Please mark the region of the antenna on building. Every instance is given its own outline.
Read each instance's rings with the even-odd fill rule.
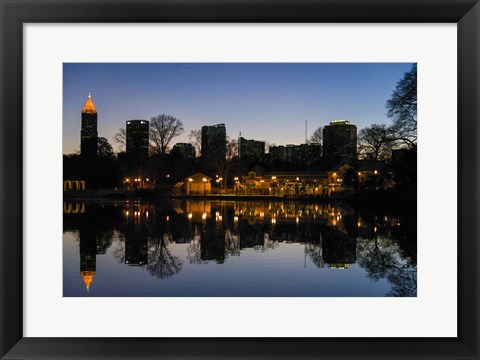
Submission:
[[[307,133],[307,121],[305,121],[305,143],[306,145],[308,141],[307,138],[308,140]]]
[[[91,98],[91,91],[89,91],[88,94],[88,98]]]
[[[241,132],[240,130],[239,135],[239,137],[242,137]]]

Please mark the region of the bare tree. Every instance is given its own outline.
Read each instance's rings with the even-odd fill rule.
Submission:
[[[276,143],[271,143],[267,141],[265,141],[265,152],[268,153],[269,153],[270,147],[276,146]]]
[[[155,242],[153,248],[149,253],[148,258],[147,270],[153,275],[161,279],[169,278],[179,273],[182,268],[183,263],[181,259],[177,256],[172,255],[168,248],[167,244],[169,240],[169,234],[164,234],[163,237],[155,239]]]
[[[390,157],[392,145],[391,134],[390,129],[384,124],[374,124],[369,127],[364,128],[359,132],[358,141],[359,156],[362,158],[368,158],[376,160],[385,160]]]
[[[416,148],[417,138],[417,66],[415,63],[409,72],[406,72],[401,80],[397,84],[395,89],[386,104],[387,112],[387,116],[393,120],[393,124],[390,128],[392,135],[392,139],[398,143],[403,143],[412,148]]]
[[[183,124],[180,120],[170,115],[161,114],[151,118],[150,125],[150,138],[152,146],[153,151],[157,154],[162,155],[166,154],[168,147],[172,140],[174,138],[184,132]]]
[[[226,154],[225,158],[219,157],[215,157],[213,160],[213,164],[218,172],[220,173],[223,179],[222,184],[222,188],[226,188],[227,181],[229,172],[231,168],[233,163],[238,157],[238,143],[236,139],[233,139],[228,136],[226,138]]]
[[[308,143],[315,143],[322,144],[323,136],[323,131],[322,127],[318,127],[310,137],[308,141]]]
[[[201,130],[191,130],[189,136],[188,135],[191,144],[194,146],[196,154],[196,156],[200,156],[201,154]]]
[[[121,150],[122,149],[126,146],[126,132],[125,128],[119,128],[118,132],[114,135],[113,140],[115,143],[119,144]]]

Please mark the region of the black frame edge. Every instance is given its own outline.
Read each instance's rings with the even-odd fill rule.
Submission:
[[[480,110],[480,3],[477,3],[462,19],[458,24],[458,36],[457,40],[458,52],[458,97],[458,167],[458,239],[473,239],[469,241],[459,241],[457,258],[458,266],[457,284],[458,288],[458,324],[466,324],[473,319],[473,325],[470,330],[465,326],[458,326],[458,337],[479,357],[479,329],[480,319],[479,308],[480,298],[479,294],[480,272],[479,262],[480,256],[479,237],[480,239],[479,224],[480,214],[479,210],[480,202]],[[476,288],[470,284],[477,284]]]
[[[133,5],[128,1],[46,1],[0,0],[1,31],[0,76],[0,339],[0,358],[10,359],[29,358],[169,358],[263,358],[370,358],[479,359],[479,235],[480,177],[479,72],[480,64],[480,7],[477,0],[436,0],[404,1],[400,0],[368,1],[340,0],[332,3],[327,0],[293,2],[280,0],[255,2],[220,1],[142,1]],[[131,22],[403,22],[458,22],[458,200],[458,233],[459,239],[473,239],[459,243],[458,254],[459,323],[457,339],[282,339],[205,339],[23,338],[23,246],[21,241],[23,232],[23,124],[23,63],[17,59],[23,59],[23,22],[121,22]],[[143,345],[143,354],[131,353],[131,347]]]
[[[1,271],[0,284],[0,357],[22,339],[23,335],[23,147],[22,143],[23,129],[23,38],[22,24],[18,16],[12,15],[7,4],[1,1],[0,6],[1,21],[0,94],[0,229],[0,266]]]

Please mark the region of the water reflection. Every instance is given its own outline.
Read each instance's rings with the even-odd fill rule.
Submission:
[[[306,288],[304,293],[297,289],[294,296],[322,296],[322,289],[314,289],[316,276],[329,284],[332,291],[328,296],[356,296],[356,292],[335,291],[336,284],[341,288],[361,273],[374,293],[384,291],[380,296],[416,296],[416,215],[405,212],[393,215],[361,211],[345,204],[337,204],[265,201],[184,201],[150,203],[133,201],[101,203],[64,204],[64,234],[76,234],[80,259],[80,274],[87,290],[91,295],[95,276],[100,277],[97,267],[99,259],[114,259],[127,269],[117,268],[113,265],[105,266],[104,279],[114,279],[120,271],[128,271],[124,281],[131,281],[137,288],[136,296],[161,296],[161,290],[146,287],[147,279],[133,269],[135,268],[158,280],[184,282],[195,277],[195,285],[200,286],[203,281],[206,288],[223,276],[235,277],[239,285],[229,283],[237,295],[252,296],[265,296],[265,291],[257,294],[247,290],[250,280],[239,270],[230,270],[233,265],[250,273],[256,269],[266,272],[260,274],[286,278],[280,293],[287,297],[294,286],[287,279],[291,274],[284,264],[296,264],[300,259],[305,270],[312,264],[316,272],[304,271]],[[345,272],[350,278],[344,278],[334,273],[325,273],[326,269]],[[293,243],[302,247],[303,258],[297,257]],[[78,296],[77,291],[65,290],[65,296]],[[196,296],[183,291],[177,296]],[[217,296],[215,289],[209,296]],[[370,296],[367,290],[361,296]],[[218,265],[213,271],[210,264]],[[74,285],[67,282],[67,289]],[[71,267],[66,263],[67,270]]]

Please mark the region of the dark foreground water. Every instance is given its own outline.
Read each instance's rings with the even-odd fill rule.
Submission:
[[[337,204],[265,201],[166,201],[153,203],[136,201],[104,202],[64,202],[63,262],[63,295],[69,297],[89,296],[106,297],[129,296],[323,296],[416,296],[416,215],[404,210],[395,214],[359,210],[343,204]]]

